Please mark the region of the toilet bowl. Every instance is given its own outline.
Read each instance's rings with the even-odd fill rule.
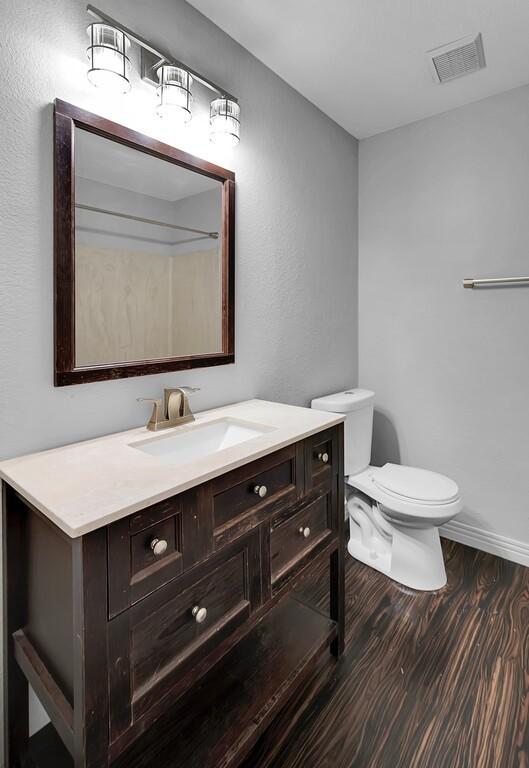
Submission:
[[[369,466],[371,448],[374,393],[368,390],[356,389],[312,400],[312,408],[345,414],[344,443],[346,486],[346,517],[349,522],[349,535],[348,550],[352,556],[410,588],[427,591],[441,589],[446,583],[446,573],[441,547],[438,527],[454,518],[462,509],[462,502],[456,482],[445,476],[428,470],[388,463],[381,467]]]
[[[427,591],[441,589],[446,583],[446,574],[440,542],[438,527],[452,519],[461,509],[462,504],[457,485],[447,477],[426,470],[391,464],[387,464],[380,468],[369,466],[365,471],[347,478],[346,485],[350,492],[346,505],[350,534],[348,550],[353,557],[385,573],[394,580],[414,589]]]

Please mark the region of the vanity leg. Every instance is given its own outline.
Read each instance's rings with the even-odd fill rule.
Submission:
[[[338,549],[331,555],[330,572],[330,613],[331,619],[337,622],[337,637],[331,645],[331,652],[337,659],[343,654],[345,645],[345,563],[346,531],[344,515],[344,476],[343,472],[344,462],[343,429],[343,424],[339,424],[337,431],[338,465],[339,469],[334,492],[336,496],[336,502],[333,506],[338,517],[336,524],[338,532]]]
[[[345,553],[342,547],[341,547],[331,554],[331,587],[330,592],[331,614],[331,619],[337,622],[337,636],[331,645],[331,652],[337,659],[343,654],[345,643],[345,603],[343,586]]]
[[[15,660],[14,651],[13,633],[25,625],[27,618],[27,569],[26,510],[8,490],[7,485],[0,480],[2,520],[3,552],[3,605],[4,632],[3,636],[4,658],[4,762],[5,768],[20,768],[28,747],[29,735],[28,710],[28,685],[25,677]]]
[[[107,549],[106,530],[102,528],[75,540],[73,546],[74,616],[74,762],[75,768],[107,768],[109,764],[109,706],[108,683],[107,642],[106,632],[108,616],[107,595]]]

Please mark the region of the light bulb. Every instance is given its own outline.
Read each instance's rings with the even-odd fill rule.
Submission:
[[[87,51],[90,66],[86,76],[94,86],[103,88],[112,93],[125,93],[130,90],[131,84],[129,79],[130,67],[130,60],[127,54],[130,44],[129,38],[118,29],[103,23],[97,22],[90,25],[87,30],[90,40],[90,44]]]
[[[222,147],[233,147],[237,146],[240,140],[240,107],[238,103],[228,98],[217,98],[211,102],[210,109],[210,141]]]
[[[163,65],[158,68],[157,73],[160,84],[157,89],[158,102],[155,113],[162,118],[171,120],[180,124],[188,123],[191,119],[192,115],[191,111],[192,95],[191,89],[193,81],[192,76],[184,69],[171,65]]]

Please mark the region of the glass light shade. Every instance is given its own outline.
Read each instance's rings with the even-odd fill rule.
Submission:
[[[190,121],[192,116],[191,110],[192,96],[191,90],[193,78],[186,70],[172,65],[163,65],[158,68],[157,73],[160,84],[157,89],[158,103],[156,109],[156,113],[159,117],[168,118],[179,123],[184,124]]]
[[[240,107],[238,103],[227,98],[219,98],[212,101],[210,107],[210,141],[218,145],[226,147],[236,147],[240,140]]]
[[[112,93],[125,93],[130,90],[131,84],[129,79],[130,67],[130,60],[127,54],[130,46],[130,40],[122,31],[103,23],[97,22],[88,26],[87,33],[90,39],[90,44],[87,50],[89,62],[88,79],[94,86],[101,87]]]

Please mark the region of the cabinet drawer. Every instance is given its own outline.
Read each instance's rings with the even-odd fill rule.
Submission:
[[[113,617],[208,557],[213,549],[213,534],[208,504],[204,502],[204,485],[200,487],[158,503],[108,526],[108,574],[109,618]]]
[[[312,436],[306,440],[306,451],[305,458],[308,490],[321,484],[329,485],[333,477],[337,475],[339,459],[338,454],[337,434],[336,429],[330,429]]]
[[[217,547],[237,537],[263,521],[270,512],[293,503],[303,494],[303,444],[295,444],[212,481],[214,539]]]
[[[326,494],[321,496],[281,524],[276,528],[272,528],[270,541],[271,578],[273,586],[293,571],[303,558],[324,541],[332,534],[332,511],[331,494]]]
[[[261,603],[260,546],[259,530],[219,552],[178,579],[167,584],[109,622],[109,645],[110,667],[117,679],[111,681],[111,726],[114,738],[143,716],[164,696],[170,694],[172,700],[183,691],[183,675],[198,663],[203,663],[206,656],[248,618]]]
[[[161,568],[166,568],[171,564],[176,575],[183,571],[183,560],[181,550],[181,514],[176,514],[151,525],[143,530],[131,535],[130,541],[131,545],[131,584],[135,585],[144,581],[151,575],[155,575]]]
[[[182,508],[181,497],[174,497],[163,502],[153,505],[138,513],[110,525],[107,530],[108,554],[108,582],[109,614],[110,618],[183,572],[182,538]]]

